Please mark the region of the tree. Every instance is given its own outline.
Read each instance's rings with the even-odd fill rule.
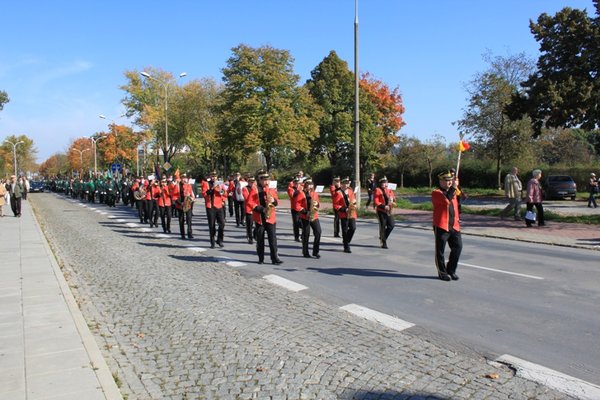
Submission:
[[[409,137],[401,136],[396,147],[396,154],[397,164],[400,174],[400,187],[404,189],[404,176],[406,172],[413,172],[417,170],[423,149],[422,145],[419,139],[415,137]]]
[[[305,85],[312,97],[322,110],[321,118],[319,120],[319,135],[312,145],[314,155],[325,154],[329,160],[331,166],[337,166],[341,160],[349,160],[353,147],[354,79],[347,63],[338,57],[333,49],[311,72],[311,77]]]
[[[232,49],[232,54],[223,70],[224,87],[220,109],[222,117],[219,127],[221,138],[235,152],[253,152],[260,151],[265,160],[267,171],[273,167],[274,158],[278,152],[287,151],[306,154],[310,151],[310,145],[319,132],[314,116],[318,111],[306,89],[297,86],[299,78],[293,71],[293,60],[288,51],[275,49],[268,46],[254,48],[244,45],[240,45]]]
[[[97,151],[104,163],[120,163],[125,169],[125,166],[132,166],[136,163],[137,151],[138,147],[145,139],[144,135],[134,132],[132,128],[123,125],[111,124],[109,133],[100,133],[101,136],[105,136],[105,139],[97,142],[98,147]]]
[[[558,128],[554,129],[547,129],[539,139],[538,145],[540,149],[541,161],[550,165],[555,165],[559,164],[563,166],[574,167],[578,165],[589,165],[593,160],[594,149],[592,145],[588,142],[586,132],[581,130],[571,129]]]
[[[81,177],[86,169],[92,169],[94,153],[93,152],[92,144],[89,138],[83,137],[72,141],[66,153],[69,166],[72,171],[79,171]],[[98,142],[99,145],[102,142]]]
[[[54,178],[67,176],[70,171],[70,167],[68,158],[65,154],[61,153],[56,153],[40,164],[39,169],[40,175],[46,178]]]
[[[139,71],[126,71],[125,76],[128,82],[120,88],[126,92],[126,97],[122,99],[122,103],[126,108],[126,116],[135,118],[135,124],[154,133],[155,150],[162,149],[164,162],[167,162],[186,145],[185,129],[180,123],[186,119],[177,114],[177,108],[172,106],[180,102],[183,88],[177,85],[175,79],[171,73],[150,67],[145,69],[154,79],[141,79]],[[165,117],[168,122],[168,147],[166,143]],[[169,105],[167,109],[168,115],[165,115],[165,104]]]
[[[14,174],[14,155],[13,146],[10,142],[14,143],[23,142],[16,146],[16,155],[18,168],[17,173],[25,173],[29,171],[36,171],[37,169],[36,159],[37,149],[35,148],[33,140],[25,135],[11,135],[6,137],[0,146],[1,151],[0,152],[4,159],[4,174],[9,175]]]
[[[529,122],[524,119],[512,121],[506,111],[506,107],[511,101],[513,95],[518,89],[518,83],[527,76],[533,69],[532,62],[522,53],[517,55],[505,57],[493,57],[489,54],[484,55],[484,59],[491,65],[486,72],[476,74],[474,78],[468,85],[469,102],[461,120],[457,121],[459,128],[463,130],[465,134],[472,135],[483,151],[496,162],[496,170],[498,187],[501,187],[502,178],[501,176],[503,163],[514,158],[519,152],[523,142],[530,134]]]
[[[2,111],[5,104],[9,102],[10,98],[9,100],[8,94],[4,91],[0,90],[0,111]]]
[[[429,185],[430,189],[433,185],[433,175],[434,171],[442,161],[446,159],[446,146],[443,138],[439,135],[435,135],[423,143],[415,142],[414,149],[417,154],[419,154],[419,159],[424,166],[426,167],[428,175]]]
[[[540,135],[543,127],[580,127],[587,130],[598,129],[600,122],[600,6],[598,0],[594,0],[596,18],[590,18],[586,11],[566,7],[551,17],[545,13],[539,16],[537,23],[530,21],[530,29],[536,40],[540,45],[540,55],[537,62],[537,71],[522,83],[525,92],[516,93],[509,108],[512,119],[517,119],[524,115],[530,115],[536,136]]]

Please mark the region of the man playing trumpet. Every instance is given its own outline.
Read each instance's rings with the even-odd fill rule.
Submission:
[[[388,188],[388,180],[384,175],[379,181],[379,187],[376,188],[374,192],[374,204],[377,211],[380,231],[379,234],[381,248],[387,249],[387,239],[393,230],[395,225],[395,221],[392,214],[393,207],[395,203],[395,197],[393,191]]]
[[[202,194],[205,200],[205,204],[209,229],[210,245],[211,249],[215,247],[215,235],[216,237],[216,243],[221,247],[223,247],[224,232],[224,216],[223,207],[228,196],[225,185],[217,181],[218,177],[216,171],[212,171],[206,181],[202,182]],[[218,222],[218,232],[216,225]]]
[[[303,256],[306,258],[311,258],[309,251],[309,238],[311,227],[314,235],[312,256],[316,258],[320,258],[319,252],[321,232],[321,228],[318,215],[318,210],[320,205],[320,201],[318,193],[314,191],[314,184],[311,178],[307,178],[304,182],[304,187],[302,191],[298,191],[295,196],[295,204],[302,226],[302,242]]]

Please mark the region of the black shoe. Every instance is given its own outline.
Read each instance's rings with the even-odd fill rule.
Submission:
[[[334,237],[338,238],[341,236],[338,234],[334,234]]]
[[[253,244],[253,239],[249,238],[247,240],[249,244]]]
[[[215,244],[211,244],[210,247],[212,249],[216,248],[215,247]]]
[[[258,263],[258,264],[262,264],[265,262],[263,260],[259,260]]]
[[[318,254],[313,254],[313,257],[319,259],[320,259],[321,256]]]
[[[310,254],[304,254],[303,257],[306,258],[312,258]]]
[[[275,265],[279,265],[283,263],[283,261],[279,259],[277,259],[271,262]]]
[[[383,240],[381,247],[381,248],[386,249],[388,249],[387,243],[384,241]]]
[[[224,246],[224,245],[221,241],[217,241],[218,246],[221,248],[225,247]]]
[[[184,240],[187,238],[185,236],[181,236],[181,239]]]
[[[189,240],[190,239],[194,239],[194,236],[192,235],[188,235]]]
[[[348,248],[344,248],[344,252],[347,253],[351,253],[351,251],[349,247]]]
[[[453,274],[449,274],[451,278],[451,279],[456,281],[459,280],[459,276],[455,273],[451,273]]]
[[[299,238],[295,238],[296,243],[297,242],[300,242],[300,239]]]
[[[440,279],[444,281],[451,281],[451,277],[448,274],[444,273],[438,273],[439,279]]]

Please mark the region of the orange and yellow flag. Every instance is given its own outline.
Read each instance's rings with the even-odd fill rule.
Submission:
[[[470,145],[464,140],[460,140],[458,146],[458,150],[461,152],[467,151],[470,149]]]

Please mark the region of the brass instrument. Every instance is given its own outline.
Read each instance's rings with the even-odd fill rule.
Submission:
[[[352,200],[354,201],[350,201],[350,203],[348,207],[348,218],[352,218],[352,215],[356,212],[357,208],[356,205],[356,200]]]
[[[272,214],[273,210],[274,212],[275,207],[273,203],[274,201],[273,197],[270,194],[270,192],[267,192],[267,196],[266,200],[267,204],[266,214],[266,219],[268,220]]]
[[[186,195],[188,196],[185,196],[182,207],[184,213],[190,210],[194,201],[194,197],[190,195]]]
[[[309,221],[311,222],[315,221],[317,217],[317,213],[319,208],[319,202],[313,200],[311,207],[309,211]]]
[[[144,199],[146,195],[146,191],[141,186],[135,191],[134,191],[133,195],[136,201],[137,200],[142,200]]]
[[[388,197],[388,202],[387,206],[388,206],[386,211],[388,215],[392,216],[392,211],[395,204],[395,199],[393,196],[389,196],[391,197]]]

